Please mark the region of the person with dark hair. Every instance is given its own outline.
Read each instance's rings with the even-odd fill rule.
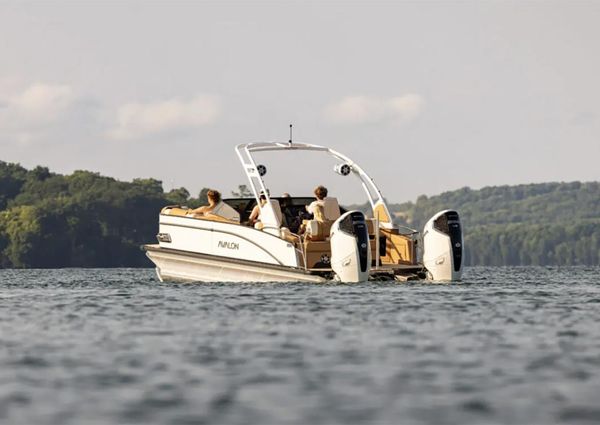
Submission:
[[[199,207],[188,212],[188,214],[192,214],[205,215],[210,214],[217,206],[221,201],[221,195],[219,191],[211,189],[207,193],[207,197],[209,205]]]
[[[328,192],[327,188],[319,184],[314,190],[314,194],[317,200],[312,202],[310,205],[306,206],[306,210],[310,213],[314,215],[317,211],[318,207],[323,208],[324,200],[327,196]]]
[[[254,226],[259,220],[260,222],[260,206],[261,207],[265,205],[266,201],[266,196],[262,192],[259,197],[260,201],[260,205],[259,204],[255,205],[249,217],[249,221],[248,224],[252,226]]]
[[[293,231],[297,231],[300,224],[298,216],[294,215],[293,202],[292,198],[288,192],[284,192],[280,199],[280,205],[282,212],[282,226],[286,227]]]
[[[325,187],[321,185],[320,185],[315,188],[314,193],[318,200],[323,200],[328,194],[328,189]]]
[[[328,197],[328,191],[326,187],[320,185],[315,188],[314,193],[317,199],[307,206],[306,205],[306,210],[313,215],[315,220],[322,221],[329,221],[336,220],[340,215],[339,205],[336,198]]]

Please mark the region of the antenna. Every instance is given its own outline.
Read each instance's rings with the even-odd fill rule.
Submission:
[[[290,147],[291,146],[293,142],[292,136],[292,132],[293,126],[292,124],[289,125],[290,129],[290,135],[289,142],[288,142]]]

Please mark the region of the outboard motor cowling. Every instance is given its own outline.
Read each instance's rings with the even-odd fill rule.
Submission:
[[[333,223],[330,233],[331,255],[331,266],[338,280],[350,283],[368,281],[371,263],[371,252],[367,225],[364,214],[359,211],[350,211],[342,215]]]
[[[436,214],[425,224],[423,232],[423,263],[428,273],[429,278],[433,280],[460,280],[462,275],[463,265],[463,243],[462,230],[459,216],[457,212],[452,210],[444,210]]]

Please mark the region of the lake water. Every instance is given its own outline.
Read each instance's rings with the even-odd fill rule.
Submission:
[[[314,424],[484,424],[600,423],[600,268],[468,268],[461,284],[373,283],[354,285],[268,284],[160,284],[150,269],[0,270],[0,423],[5,424]]]

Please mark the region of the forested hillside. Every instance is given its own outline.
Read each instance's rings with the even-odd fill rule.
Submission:
[[[158,211],[166,204],[186,204],[193,207],[206,202],[205,189],[194,199],[184,187],[164,193],[161,181],[150,179],[137,179],[131,182],[124,182],[87,171],[77,171],[70,175],[54,174],[44,167],[27,170],[21,166],[0,161],[0,267],[82,267],[151,266],[139,248],[141,244],[154,241],[157,230]],[[475,190],[465,188],[430,197],[422,196],[415,202],[389,205],[397,223],[420,229],[428,218],[441,209],[450,208],[458,210],[462,217],[466,249],[466,265],[545,265],[600,264],[600,182],[583,183],[575,182],[492,187]]]
[[[128,266],[134,267],[151,265],[139,248],[141,244],[154,241],[157,230],[158,213],[165,204],[184,203],[193,206],[201,203],[200,199],[189,199],[189,193],[183,188],[164,193],[161,182],[153,179],[137,179],[132,182],[123,182],[86,171],[77,171],[67,176],[51,173],[47,168],[39,167],[29,171],[18,165],[0,162],[0,267],[105,267]]]
[[[390,205],[397,222],[421,230],[424,223],[437,211],[447,208],[456,209],[460,213],[463,224],[466,252],[466,264],[473,265],[572,265],[579,264],[600,265],[600,182],[583,183],[573,182],[569,183],[548,183],[511,186],[489,187],[478,190],[464,188],[431,197],[420,196],[415,203],[394,204]]]

